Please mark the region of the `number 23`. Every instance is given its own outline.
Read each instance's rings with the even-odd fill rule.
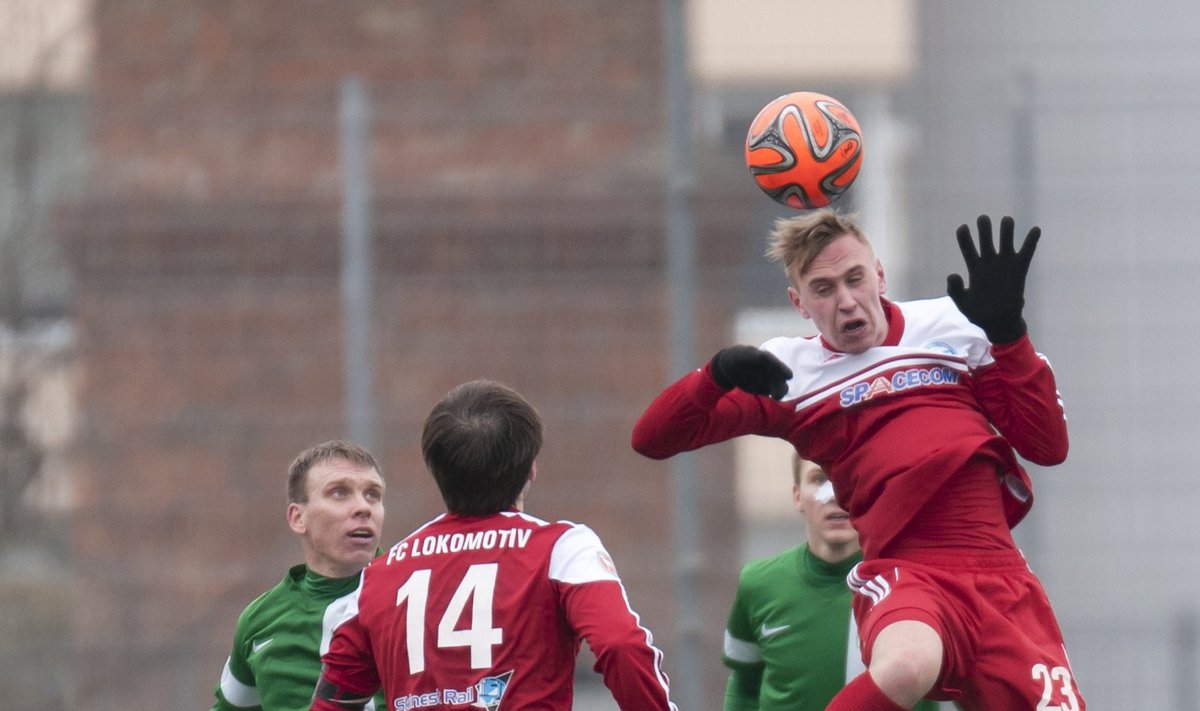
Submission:
[[[1032,666],[1032,679],[1043,681],[1043,692],[1041,700],[1037,707],[1037,711],[1079,711],[1078,701],[1073,686],[1069,669],[1061,666],[1049,667],[1045,664],[1039,663]],[[1054,690],[1054,682],[1060,683],[1059,690],[1066,700],[1060,705],[1052,705],[1050,701]]]

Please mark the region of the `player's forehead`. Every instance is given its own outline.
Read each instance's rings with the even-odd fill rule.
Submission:
[[[851,233],[843,233],[832,240],[811,259],[800,275],[800,281],[807,282],[835,279],[854,272],[871,269],[875,260],[873,251],[869,245]]]
[[[317,462],[308,470],[307,481],[310,492],[318,492],[328,487],[340,485],[359,487],[377,487],[382,489],[384,485],[382,478],[374,467],[367,464],[357,463],[337,456]]]

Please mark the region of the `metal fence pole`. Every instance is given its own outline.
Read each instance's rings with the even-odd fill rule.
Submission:
[[[670,297],[671,373],[678,376],[695,366],[694,280],[695,274],[691,198],[693,189],[691,99],[686,46],[686,32],[683,0],[665,0],[663,9],[667,104],[666,123],[670,158],[667,170],[666,219],[666,249]],[[700,542],[699,510],[693,456],[685,454],[674,457],[671,464],[672,518],[675,553],[676,639],[672,669],[672,693],[680,708],[697,709],[703,707],[699,653],[703,620],[699,602],[698,580],[703,558]]]
[[[1194,711],[1200,707],[1200,685],[1197,681],[1197,677],[1200,673],[1200,623],[1194,610],[1176,613],[1172,627],[1171,642],[1172,677],[1170,681],[1171,685],[1172,703],[1170,708],[1180,711]]]
[[[368,448],[373,448],[375,435],[375,408],[373,386],[373,362],[371,345],[373,277],[371,233],[369,159],[368,150],[370,106],[366,90],[360,78],[353,76],[343,79],[340,88],[339,117],[339,155],[342,180],[341,240],[342,254],[340,285],[344,331],[344,366],[347,437]]]

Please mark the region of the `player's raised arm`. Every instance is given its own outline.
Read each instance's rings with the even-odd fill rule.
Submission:
[[[735,345],[723,349],[714,355],[710,362],[710,373],[715,382],[725,390],[737,388],[752,394],[771,397],[776,400],[782,399],[787,391],[787,383],[794,373],[774,355],[767,351],[747,345]]]
[[[987,215],[981,215],[977,220],[979,247],[977,251],[968,225],[961,225],[957,231],[957,240],[967,268],[969,283],[966,287],[960,274],[950,274],[947,279],[947,292],[961,312],[973,323],[982,329],[993,344],[1011,343],[1025,334],[1027,329],[1023,316],[1025,280],[1040,236],[1040,228],[1035,226],[1029,230],[1019,252],[1014,249],[1014,220],[1007,216],[1002,218],[1000,228],[1000,247],[998,252],[993,241],[991,220]]]
[[[661,459],[744,434],[760,433],[770,419],[767,408],[787,393],[787,381],[792,375],[792,371],[773,354],[751,346],[739,345],[722,349],[702,368],[686,375],[659,394],[634,425],[632,436],[632,449],[647,457]]]
[[[991,220],[984,214],[977,219],[979,245],[977,249],[967,224],[957,228],[957,240],[968,271],[969,287],[965,287],[961,275],[953,274],[947,278],[947,292],[964,315],[983,330],[991,343],[995,364],[975,374],[973,387],[990,419],[1015,449],[1026,459],[1042,465],[1058,464],[1065,459],[1068,447],[1067,428],[1061,399],[1050,366],[1034,349],[1027,336],[1027,327],[1022,315],[1026,276],[1041,233],[1037,226],[1029,230],[1019,250],[1014,246],[1014,221],[1010,216],[1001,219],[998,250],[993,240]]]

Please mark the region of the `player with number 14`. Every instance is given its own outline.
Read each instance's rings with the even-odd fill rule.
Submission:
[[[597,659],[595,665],[620,708],[640,711],[673,710],[658,648],[629,606],[623,586],[608,553],[590,527],[563,521],[551,523],[523,513],[524,496],[537,475],[535,461],[542,443],[542,423],[534,408],[509,387],[482,379],[457,386],[435,406],[425,422],[421,444],[425,461],[439,488],[448,510],[398,543],[365,569],[358,597],[358,614],[339,627],[326,656],[312,711],[356,710],[381,686],[392,711],[464,705],[495,711],[571,710],[575,659],[584,638]]]

